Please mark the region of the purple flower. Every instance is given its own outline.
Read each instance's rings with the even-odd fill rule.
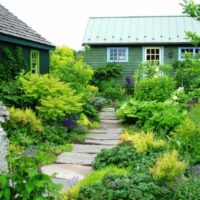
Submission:
[[[77,118],[73,117],[68,117],[70,118],[65,118],[63,121],[63,125],[68,128],[74,128],[76,126]]]
[[[131,85],[132,83],[132,78],[128,76],[125,78],[127,85]]]

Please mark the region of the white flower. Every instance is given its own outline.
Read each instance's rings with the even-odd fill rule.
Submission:
[[[177,92],[183,92],[184,91],[184,87],[179,87],[177,90]]]
[[[173,100],[177,100],[179,98],[177,96],[173,96],[172,98]]]

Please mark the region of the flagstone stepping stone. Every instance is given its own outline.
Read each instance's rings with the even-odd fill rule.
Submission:
[[[82,165],[91,166],[92,164],[93,159],[94,161],[95,155],[96,154],[85,154],[76,152],[72,151],[74,152],[68,152],[62,153],[62,154],[58,156],[57,161],[57,163],[74,164],[78,165]]]
[[[117,120],[117,117],[115,116],[100,116],[100,119],[103,120]]]
[[[108,131],[105,129],[93,129],[89,132],[94,133],[104,134]]]
[[[105,119],[100,121],[102,122],[101,123],[115,124],[120,124],[120,121],[119,120],[115,120]]]
[[[118,139],[118,138],[120,134],[114,133],[108,133],[106,134],[89,134],[85,137],[88,139],[92,139],[97,140],[95,139],[100,140],[113,140]]]
[[[113,108],[104,108],[100,111],[105,112],[115,112],[115,109]]]
[[[101,150],[107,148],[105,149],[109,149],[113,147],[112,145],[107,146],[105,145],[98,145],[82,144],[75,144],[73,148],[73,152],[82,153],[83,153],[84,156],[86,154],[84,153],[94,154],[95,156],[93,157],[97,156],[95,155],[101,151]]]
[[[117,140],[98,140],[86,139],[84,143],[89,144],[105,145],[116,145],[120,143],[119,140],[115,139]]]
[[[74,179],[72,178],[76,177],[80,180],[84,178],[83,177],[91,172],[92,168],[87,166],[74,165],[64,164],[54,164],[46,166],[45,166],[41,168],[42,172],[50,176],[51,176],[56,173],[55,177],[61,179]]]

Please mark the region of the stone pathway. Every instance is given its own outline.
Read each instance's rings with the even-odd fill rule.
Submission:
[[[56,179],[54,179],[54,182],[63,184],[63,190],[70,186],[82,179],[89,173],[92,171],[92,163],[97,153],[99,153],[102,149],[106,148],[108,149],[113,147],[119,143],[118,137],[121,133],[122,128],[120,124],[115,115],[115,112],[113,108],[104,108],[100,114],[101,121],[100,128],[96,129],[92,129],[90,133],[86,136],[86,140],[80,144],[74,144],[72,152],[65,152],[58,156],[57,161],[55,164],[50,165],[42,167],[42,172],[49,175],[56,173]]]

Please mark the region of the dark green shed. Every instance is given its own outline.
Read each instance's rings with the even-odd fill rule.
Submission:
[[[175,61],[183,59],[183,55],[185,52],[189,52],[193,55],[200,53],[200,47],[196,47],[192,46],[190,41],[186,37],[185,31],[191,31],[200,34],[200,22],[188,16],[148,16],[126,17],[91,17],[88,22],[83,41],[83,46],[88,46],[91,48],[87,48],[85,56],[86,62],[94,68],[103,66],[108,62],[117,62],[123,65],[124,67],[123,77],[121,77],[121,82],[124,83],[125,77],[133,75],[139,64],[151,60],[156,60],[162,64],[173,64]]]
[[[25,61],[27,66],[32,72],[33,73],[39,73],[43,74],[49,72],[49,60],[50,56],[49,54],[50,50],[54,50],[55,46],[48,41],[31,28],[26,24],[15,16],[15,15],[8,11],[5,7],[0,4],[0,51],[5,47],[15,48],[17,47],[21,47]],[[0,62],[4,59],[0,57]]]

